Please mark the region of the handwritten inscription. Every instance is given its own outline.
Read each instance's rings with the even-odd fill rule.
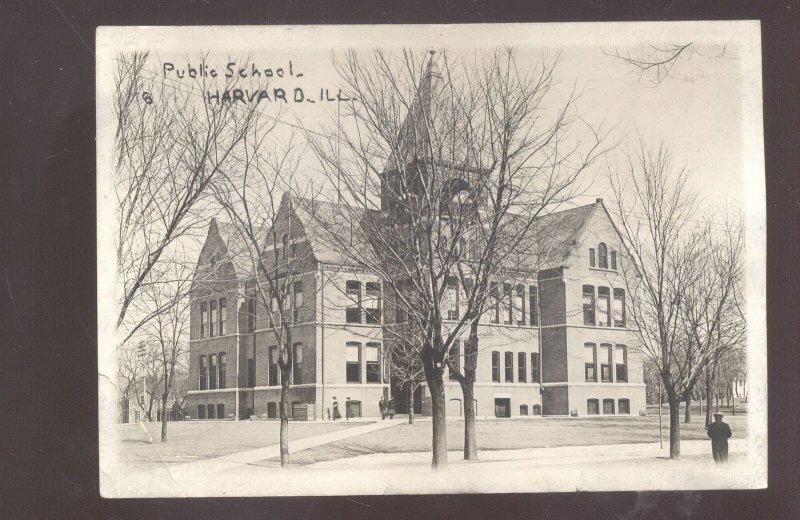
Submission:
[[[272,103],[324,103],[350,101],[354,99],[345,94],[339,89],[321,87],[308,89],[298,86],[266,88],[251,88],[207,89],[205,95],[205,101],[209,104],[239,103],[250,104],[263,102]],[[164,78],[175,80],[195,79],[200,78],[255,79],[285,78],[290,79],[302,78],[304,75],[290,59],[284,66],[272,67],[263,67],[255,63],[238,64],[234,61],[227,62],[224,67],[212,66],[204,62],[196,65],[189,63],[178,65],[174,62],[163,62],[161,69]],[[146,92],[142,96],[148,104],[152,102],[151,94]]]

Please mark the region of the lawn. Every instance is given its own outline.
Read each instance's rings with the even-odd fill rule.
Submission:
[[[278,444],[279,440],[279,421],[189,421],[168,423],[168,443],[160,443],[161,423],[129,424],[116,425],[120,446],[120,462],[130,465],[150,466],[154,462],[177,463],[189,462],[222,456],[242,451]],[[355,426],[367,424],[363,422],[291,422],[289,426],[289,437],[290,441]]]

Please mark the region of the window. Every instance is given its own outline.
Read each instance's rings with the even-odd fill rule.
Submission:
[[[624,289],[615,288],[613,291],[614,296],[612,314],[613,312],[613,323],[615,327],[625,327],[625,293]]]
[[[269,317],[269,323],[268,327],[271,328],[275,327],[275,318],[278,317],[279,319],[279,309],[278,300],[276,296],[272,293],[270,293],[271,311]]]
[[[296,323],[300,321],[300,310],[303,304],[303,292],[304,290],[302,281],[296,281],[293,285],[293,291],[294,295],[293,300],[293,319]]]
[[[595,368],[596,364],[595,355],[596,357],[595,347],[595,343],[586,343],[584,347],[585,355],[584,353],[585,361],[585,381],[597,381]]]
[[[530,325],[535,326],[539,326],[539,312],[538,291],[538,287],[534,286],[529,286],[529,305]]]
[[[513,322],[522,325],[526,324],[525,323],[524,290],[524,286],[518,285],[515,290],[515,293],[512,308],[512,318]]]
[[[209,389],[217,389],[217,355],[212,353],[209,357]]]
[[[587,415],[599,415],[599,401],[596,399],[588,399],[587,402]]]
[[[205,419],[206,417],[206,406],[201,404],[197,406],[197,415],[198,419]]]
[[[523,416],[527,416],[528,414],[528,406],[524,404],[522,405],[520,405],[520,415]]]
[[[490,312],[490,323],[499,323],[499,303],[500,301],[498,283],[491,283],[490,288],[490,298],[489,300],[491,305]]]
[[[513,352],[505,352],[505,382],[513,382]]]
[[[222,419],[226,418],[225,417],[225,411],[224,404],[217,404],[217,418]]]
[[[599,353],[600,365],[601,381],[606,382],[611,382],[612,380],[611,368],[612,364],[612,360],[611,356],[612,352],[610,344],[601,344]]]
[[[531,382],[534,383],[539,382],[539,353],[531,353]]]
[[[590,247],[589,252],[589,261],[590,267],[594,267],[596,266],[596,262],[595,249]]]
[[[279,373],[278,356],[279,354],[277,346],[270,346],[268,352],[269,352],[268,357],[268,386],[279,386]]]
[[[507,324],[511,324],[513,320],[513,305],[512,288],[511,284],[505,283],[503,286],[503,299],[504,297],[503,305],[505,312],[504,322]]]
[[[346,381],[349,383],[360,383],[361,379],[360,374],[360,343],[356,342],[348,342],[346,345]]]
[[[297,244],[293,242],[292,242],[290,246],[290,258],[296,258],[297,256]]]
[[[267,417],[270,419],[276,419],[278,416],[278,407],[276,402],[268,402],[267,405]]]
[[[205,338],[208,326],[208,314],[207,303],[204,302],[200,304],[201,323],[200,324],[200,338]]]
[[[604,269],[608,269],[608,258],[607,247],[603,242],[598,245],[598,260],[599,268]]]
[[[617,267],[617,252],[615,251],[611,251],[610,255],[611,263],[611,269],[616,271]]]
[[[346,323],[361,323],[361,308],[360,287],[361,285],[359,281],[349,280],[346,283],[346,293],[348,302],[348,306],[346,309]]]
[[[253,358],[248,358],[247,363],[247,380],[246,385],[249,389],[255,386],[255,364]]]
[[[219,335],[226,335],[226,319],[227,315],[226,304],[226,299],[222,298],[219,302],[219,310],[220,314],[219,323]]]
[[[614,408],[615,408],[615,404],[614,399],[604,399],[603,402],[603,414],[613,414],[615,413]]]
[[[209,337],[214,337],[215,335],[217,320],[217,303],[214,299],[209,302],[210,310],[209,333]]]
[[[206,361],[206,355],[201,355],[199,364],[200,368],[200,379],[199,383],[200,387],[200,390],[208,390],[208,371]]]
[[[451,277],[448,279],[446,296],[447,306],[447,320],[457,320],[459,317],[459,297],[458,282],[455,277]]]
[[[450,369],[449,374],[449,380],[453,381],[457,380],[456,374],[460,369],[460,342],[455,340],[448,353],[449,362],[451,366],[455,367],[456,370]]]
[[[598,290],[597,313],[598,313],[597,320],[597,326],[609,326],[610,304],[610,292],[608,287],[599,287]]]
[[[520,352],[518,355],[518,382],[526,382],[527,378],[526,361],[527,357],[526,353]]]
[[[365,286],[366,292],[366,300],[364,304],[366,317],[366,323],[373,324],[381,324],[381,286],[380,282],[366,282]]]
[[[289,235],[285,234],[282,237],[282,256],[283,260],[287,260],[288,246],[288,236]]]
[[[226,389],[226,354],[226,352],[219,353],[219,389]]]
[[[618,413],[621,414],[630,414],[630,403],[628,399],[623,398],[618,400]]]
[[[367,343],[365,346],[365,350],[364,355],[366,367],[366,383],[381,383],[380,347],[380,343]]]
[[[496,351],[492,351],[492,382],[500,382],[500,369],[499,365],[500,361],[500,353]]]
[[[584,325],[595,325],[595,304],[594,287],[590,285],[583,285],[583,309]]]
[[[623,345],[615,345],[615,353],[616,371],[615,376],[617,382],[628,382],[627,373],[627,348]]]
[[[208,419],[216,419],[216,409],[214,405],[213,404],[209,404],[208,406],[207,404],[207,409]]]
[[[293,347],[293,364],[292,381],[294,385],[302,384],[302,377],[303,355],[303,343],[295,343]]]
[[[254,332],[255,328],[256,318],[256,301],[254,297],[247,299],[247,332]]]

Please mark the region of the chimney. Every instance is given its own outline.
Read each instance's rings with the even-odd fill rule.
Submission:
[[[596,202],[597,204],[601,204],[603,203],[603,199],[601,198],[596,198]]]

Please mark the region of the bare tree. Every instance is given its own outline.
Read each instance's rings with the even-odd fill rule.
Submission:
[[[604,136],[589,127],[588,145],[569,141],[568,126],[583,123],[573,112],[574,95],[553,109],[548,106],[555,62],[544,60],[536,70],[521,70],[511,49],[450,66],[445,55],[443,71],[433,60],[405,50],[399,57],[378,49],[365,58],[352,51],[333,61],[347,90],[356,100],[348,104],[342,119],[322,139],[309,133],[309,140],[338,201],[336,218],[318,221],[333,246],[347,253],[353,263],[378,275],[388,286],[393,305],[421,338],[419,354],[431,398],[433,421],[433,468],[446,466],[446,430],[443,376],[450,350],[468,328],[476,327],[489,299],[498,297],[489,290],[489,285],[512,274],[518,277],[523,270],[508,268],[520,259],[537,214],[571,197],[578,175],[606,148]],[[473,398],[467,398],[472,389],[478,337],[474,334],[466,349],[464,373],[451,365],[465,393],[465,458],[476,458]],[[458,315],[447,315],[450,288],[455,282],[466,296],[459,304]],[[343,230],[340,222],[353,222],[352,228]]]
[[[117,311],[116,329],[125,328],[126,338],[131,337],[144,324],[164,309],[153,309],[146,315],[128,316],[131,306],[151,272],[162,259],[166,251],[181,238],[193,234],[205,220],[205,215],[197,210],[207,201],[209,188],[218,174],[229,163],[232,151],[239,146],[256,118],[256,103],[245,108],[229,103],[205,103],[202,97],[210,80],[201,75],[192,82],[177,84],[148,69],[149,57],[146,52],[118,55],[115,79],[114,104],[117,121],[115,182],[118,206],[118,232],[116,239],[120,307]],[[218,80],[226,82],[224,89],[232,88],[235,78]]]
[[[386,342],[389,346],[386,355],[386,364],[392,380],[397,382],[400,389],[406,392],[406,397],[408,405],[408,424],[414,424],[414,396],[416,391],[425,380],[420,351],[422,346],[418,335],[408,334],[404,331],[398,331],[405,323],[398,323],[391,327],[390,331],[386,338]]]
[[[631,295],[627,311],[635,326],[639,347],[655,363],[669,403],[670,415],[670,458],[680,458],[680,405],[693,390],[705,369],[741,339],[744,329],[744,318],[734,319],[730,311],[739,308],[744,243],[740,221],[731,221],[722,232],[714,231],[713,223],[697,220],[697,196],[690,187],[687,170],[673,170],[670,154],[663,145],[652,149],[641,143],[638,154],[628,158],[626,171],[611,176],[618,222],[625,247],[622,273]]]

